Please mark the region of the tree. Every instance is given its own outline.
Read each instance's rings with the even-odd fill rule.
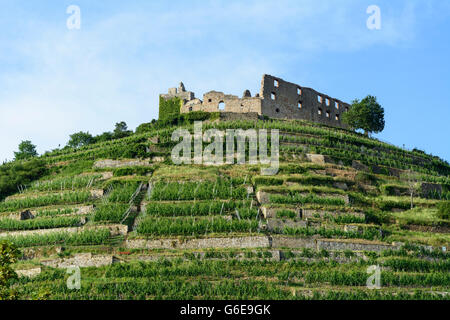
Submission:
[[[18,152],[14,152],[15,158],[15,160],[22,160],[29,159],[38,155],[37,151],[36,150],[36,146],[32,144],[32,142],[28,140],[21,142],[18,147],[19,151]]]
[[[88,145],[94,142],[94,139],[92,135],[88,132],[81,132],[80,130],[80,132],[70,135],[70,139],[67,145],[74,148],[78,148],[82,146]]]
[[[117,124],[116,122],[114,132],[113,130],[114,139],[117,139],[129,136],[133,132],[126,129],[128,129],[127,124],[123,121],[118,123]]]
[[[377,133],[383,131],[385,126],[384,114],[384,110],[381,106],[377,101],[376,97],[369,95],[360,101],[357,99],[352,102],[352,106],[348,111],[343,114],[343,122],[347,124],[351,128],[355,130],[360,129],[364,130],[365,135],[369,135],[369,133]]]
[[[13,300],[17,298],[16,293],[9,288],[11,280],[17,279],[17,275],[11,267],[11,264],[15,263],[19,255],[19,251],[15,246],[10,243],[6,241],[0,241],[0,300]]]
[[[411,170],[409,170],[400,176],[405,180],[410,196],[411,210],[414,206],[413,201],[414,195],[418,192],[420,188],[419,177],[416,173]]]
[[[105,132],[100,135],[95,136],[94,138],[96,143],[99,142],[103,142],[113,140],[114,136],[113,133],[109,132]]]

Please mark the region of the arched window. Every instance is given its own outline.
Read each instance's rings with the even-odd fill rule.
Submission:
[[[224,111],[225,110],[225,106],[226,106],[224,102],[222,100],[220,103],[219,101],[219,106],[218,107],[220,111]]]

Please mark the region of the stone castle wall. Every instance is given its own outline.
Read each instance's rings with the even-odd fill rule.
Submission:
[[[234,95],[229,95],[222,92],[215,91],[211,91],[203,95],[203,100],[196,98],[193,92],[186,91],[182,82],[178,88],[173,88],[169,89],[168,94],[161,94],[161,98],[168,99],[177,97],[184,100],[180,112],[185,113],[197,111],[212,112],[247,114],[256,114],[260,116],[266,116],[270,118],[307,120],[336,127],[346,127],[342,122],[342,114],[349,110],[350,105],[340,100],[318,92],[310,88],[300,86],[269,75],[264,75],[261,82],[261,89],[259,93],[252,97],[250,91],[246,89],[241,98]]]
[[[269,75],[264,75],[261,84],[262,110],[262,114],[271,118],[286,119],[302,119],[337,127],[346,127],[342,122],[342,114],[350,109],[350,105],[339,100],[318,92],[310,88],[300,86]]]

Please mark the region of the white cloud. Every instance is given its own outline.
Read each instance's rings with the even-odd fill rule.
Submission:
[[[63,24],[56,26],[53,22],[36,20],[30,24],[24,38],[12,39],[1,47],[8,50],[8,58],[22,64],[25,68],[9,69],[0,76],[0,130],[1,142],[0,159],[12,158],[12,152],[22,139],[32,139],[41,152],[64,144],[71,133],[82,130],[96,134],[112,129],[114,122],[125,120],[131,128],[157,117],[158,95],[183,79],[188,89],[195,91],[198,96],[211,89],[219,89],[239,95],[244,89],[259,90],[260,77],[264,73],[283,74],[291,61],[301,61],[325,51],[339,51],[356,50],[376,44],[393,45],[407,41],[413,37],[414,7],[407,5],[400,17],[392,10],[383,15],[383,30],[377,34],[370,33],[365,26],[365,8],[356,1],[348,1],[346,7],[333,1],[285,1],[214,2],[183,5],[180,11],[154,12],[124,12],[83,24],[80,31],[68,31]],[[81,6],[83,20],[89,9]],[[309,72],[306,67],[302,72]]]

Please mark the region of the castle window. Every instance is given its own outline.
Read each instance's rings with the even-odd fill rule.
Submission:
[[[279,81],[278,80],[274,80],[274,87],[278,88],[279,86]]]
[[[208,102],[212,102],[212,99],[208,99]]]
[[[322,115],[322,109],[319,108],[318,110],[318,114],[321,115]]]
[[[339,121],[339,115],[336,115],[335,117],[336,121]]]
[[[347,106],[345,109],[346,112],[350,110],[349,109]]]
[[[330,101],[327,97],[325,100],[327,106],[331,105],[330,104]]]
[[[276,100],[276,95],[273,91],[271,94],[271,98],[272,100]]]
[[[321,103],[322,103],[323,99],[319,94],[317,97],[318,98],[318,102]]]
[[[302,104],[299,100],[298,104],[298,108],[301,109],[302,109]]]
[[[281,112],[280,111],[279,107],[278,109],[277,107],[275,111],[277,112],[275,113],[277,113]]]
[[[298,87],[297,89],[297,93],[299,96],[302,95],[302,91],[301,88]]]
[[[330,111],[326,111],[326,117],[329,118],[330,118]]]
[[[219,110],[224,111],[225,109],[225,104],[222,100],[219,104]]]
[[[189,110],[190,112],[194,110],[193,109],[192,107],[189,107]]]
[[[337,102],[335,102],[335,108],[338,109],[339,109],[339,103]]]

